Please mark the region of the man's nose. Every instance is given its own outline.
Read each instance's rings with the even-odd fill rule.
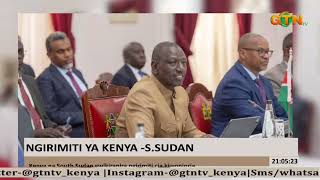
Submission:
[[[264,53],[263,58],[265,59],[269,59],[270,57],[269,53]]]
[[[72,51],[65,51],[64,54],[64,56],[68,58],[69,57],[72,55]]]
[[[184,66],[182,62],[180,61],[178,61],[176,65],[176,70],[180,72],[182,72],[184,68]]]

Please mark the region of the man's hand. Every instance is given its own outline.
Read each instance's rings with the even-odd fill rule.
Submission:
[[[34,134],[33,136],[37,138],[63,138],[64,136],[64,135],[61,131],[56,128],[43,128],[45,129],[40,129],[34,130]]]
[[[205,134],[200,137],[202,138],[217,138],[211,134]]]
[[[68,124],[69,125],[57,126],[56,129],[57,129],[66,136],[72,131],[72,126]]]

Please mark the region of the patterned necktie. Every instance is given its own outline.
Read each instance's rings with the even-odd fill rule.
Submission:
[[[139,69],[138,73],[142,78],[144,75],[144,73],[140,70]]]
[[[264,104],[266,104],[266,94],[262,81],[261,82],[260,78],[256,78],[255,82],[259,90],[259,92],[263,100]]]
[[[72,83],[74,88],[75,88],[77,93],[79,97],[81,97],[82,91],[80,87],[76,81],[70,69],[66,74],[70,77]]]
[[[39,115],[35,108],[34,108],[28,95],[27,94],[22,82],[21,79],[18,79],[18,82],[21,94],[26,107],[31,116],[34,126],[35,129],[42,129],[41,120]]]

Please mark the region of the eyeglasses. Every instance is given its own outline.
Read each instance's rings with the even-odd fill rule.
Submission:
[[[251,48],[242,48],[242,49],[254,51],[258,52],[259,57],[260,56],[264,56],[266,54],[269,56],[267,57],[271,57],[273,53],[273,50],[265,49],[261,48],[257,49]]]

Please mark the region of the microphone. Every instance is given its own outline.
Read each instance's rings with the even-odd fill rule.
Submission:
[[[253,101],[249,99],[248,98],[248,102],[254,107],[258,109],[263,112],[266,111],[264,109]]]

